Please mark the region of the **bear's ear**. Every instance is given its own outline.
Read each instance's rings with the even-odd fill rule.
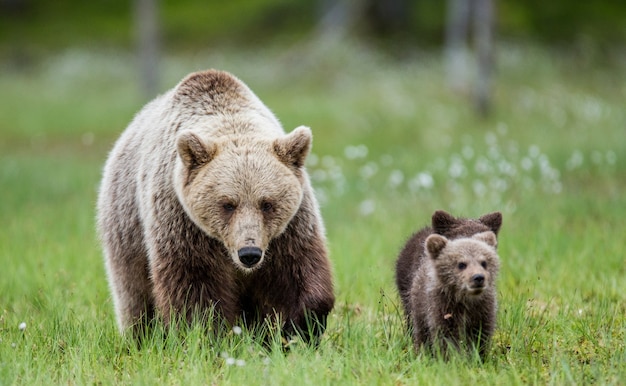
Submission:
[[[289,134],[281,138],[277,139],[273,142],[273,149],[278,158],[285,164],[290,167],[301,168],[304,164],[307,156],[311,147],[312,135],[310,128],[303,126],[299,126]]]
[[[191,131],[183,131],[178,135],[177,142],[177,151],[186,169],[191,171],[208,162],[215,157],[217,150],[217,145],[212,142],[206,143]]]
[[[436,233],[443,234],[448,230],[452,228],[457,221],[457,219],[450,214],[442,210],[437,210],[432,216],[432,227]]]
[[[484,232],[478,233],[472,236],[472,240],[473,239],[484,242],[489,245],[495,248],[497,247],[497,238],[495,233],[491,231],[488,231]]]
[[[502,214],[499,212],[494,212],[492,213],[486,214],[480,217],[479,220],[482,223],[487,226],[497,235],[499,231],[502,224]]]
[[[436,259],[440,254],[446,245],[449,240],[443,236],[437,234],[433,234],[428,236],[425,242],[426,249],[429,255],[432,259]]]

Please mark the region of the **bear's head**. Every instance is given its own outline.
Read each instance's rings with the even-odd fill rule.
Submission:
[[[271,240],[283,233],[301,205],[306,177],[303,165],[311,147],[312,135],[309,128],[301,126],[290,133],[274,139],[251,137],[232,139],[214,138],[207,140],[190,131],[182,131],[177,138],[178,165],[175,184],[178,197],[190,218],[208,235],[222,242],[236,266],[247,273],[261,266]]]
[[[487,289],[493,287],[495,279],[499,269],[499,258],[496,251],[497,241],[495,233],[491,231],[487,231],[476,234],[471,237],[452,240],[438,234],[432,234],[425,240],[425,246],[428,257],[432,260],[433,266],[432,274],[436,275],[438,281],[446,291],[452,294],[458,299],[475,299]]]

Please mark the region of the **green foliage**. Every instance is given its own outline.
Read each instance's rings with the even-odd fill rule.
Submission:
[[[503,29],[510,34],[538,39],[548,42],[571,43],[572,39],[591,39],[598,43],[606,42],[617,43],[625,37],[626,31],[623,23],[626,16],[626,5],[620,2],[601,1],[591,2],[546,1],[534,0],[506,0],[499,3]]]
[[[0,384],[446,384],[473,383],[504,384],[623,384],[626,358],[626,267],[623,256],[626,174],[626,113],[624,108],[623,68],[581,67],[536,47],[506,46],[500,51],[494,118],[477,120],[465,98],[445,90],[439,58],[426,54],[400,64],[352,42],[319,46],[308,42],[291,51],[272,48],[224,51],[219,55],[167,57],[163,64],[165,84],[171,86],[191,70],[210,66],[229,70],[244,80],[281,119],[287,131],[303,123],[312,127],[315,145],[307,167],[322,202],[336,281],[337,304],[330,317],[328,329],[317,351],[294,341],[288,354],[266,348],[247,331],[227,331],[220,340],[212,337],[198,324],[165,334],[160,325],[141,347],[118,335],[94,226],[94,205],[101,168],[112,143],[142,104],[134,85],[134,75],[125,52],[72,51],[54,56],[32,72],[3,72],[0,76],[0,214]],[[497,332],[485,364],[459,355],[447,362],[412,350],[394,284],[394,264],[398,252],[411,233],[427,223],[435,209],[448,209],[456,215],[475,217],[496,209],[505,213],[499,248],[502,264],[498,287],[500,307]]]
[[[156,0],[160,25],[159,32],[164,48],[169,51],[203,51],[231,44],[254,46],[280,37],[292,44],[300,37],[315,30],[322,16],[332,2],[325,1],[251,0],[225,1],[181,0]],[[14,0],[0,2],[0,59],[7,59],[18,66],[25,66],[45,54],[70,47],[119,47],[131,48],[135,46],[134,6],[135,0],[97,0],[89,1],[67,0]],[[623,46],[625,35],[626,4],[619,1],[581,1],[555,0],[547,2],[538,0],[496,0],[497,36],[507,39],[524,38],[557,45],[576,46],[582,55],[595,56],[617,56],[614,45]],[[446,19],[446,1],[399,1],[404,8],[396,20],[386,20],[393,33],[386,33],[377,28],[371,14],[377,1],[345,2],[353,5],[350,32],[365,39],[381,38],[381,47],[392,48],[406,43],[429,47],[442,44]]]

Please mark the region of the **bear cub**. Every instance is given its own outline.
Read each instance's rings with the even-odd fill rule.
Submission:
[[[396,281],[409,328],[412,332],[415,347],[417,351],[423,346],[447,354],[448,346],[461,350],[471,350],[475,345],[483,358],[495,328],[497,305],[495,282],[499,268],[499,258],[497,252],[497,234],[502,224],[502,217],[499,211],[485,215],[476,220],[456,218],[443,211],[436,211],[432,218],[432,227],[426,227],[411,237],[401,252],[396,265]]]

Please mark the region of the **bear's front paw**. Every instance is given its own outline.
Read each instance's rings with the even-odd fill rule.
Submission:
[[[283,329],[283,336],[285,339],[287,344],[291,344],[294,337],[299,336],[302,340],[308,344],[318,345],[321,336],[325,331],[327,323],[327,318],[328,312],[322,312],[310,310],[307,310],[298,316],[287,321]]]

